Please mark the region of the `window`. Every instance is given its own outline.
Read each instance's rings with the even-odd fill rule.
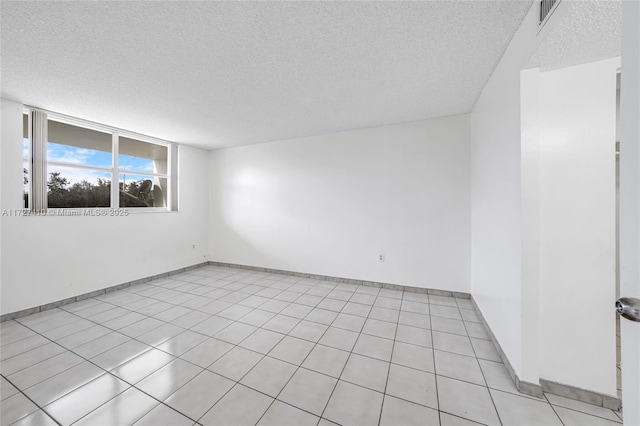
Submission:
[[[160,210],[168,210],[170,206],[175,205],[176,180],[172,165],[176,163],[177,147],[173,144],[155,140],[104,126],[34,109],[24,116],[23,123],[24,179],[24,207],[39,210],[54,208],[142,208]],[[29,191],[34,194],[32,201],[29,205]]]
[[[31,156],[30,149],[31,145],[30,140],[30,118],[28,112],[23,113],[23,198],[23,208],[29,208],[29,203],[30,173],[31,166],[30,165],[30,160]]]
[[[167,182],[168,150],[166,146],[157,145],[125,137],[121,137],[119,141],[118,164],[120,188],[119,199],[121,207],[166,207]]]

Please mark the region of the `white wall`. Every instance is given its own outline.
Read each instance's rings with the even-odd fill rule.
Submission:
[[[615,136],[616,114],[616,72],[619,65],[619,58],[540,73],[540,269],[540,377],[616,397],[616,368],[615,313],[613,307],[615,299]]]
[[[620,130],[621,153],[620,158],[620,260],[621,265],[620,278],[620,292],[622,296],[640,298],[640,2],[629,2],[623,3],[622,67],[621,69]],[[623,373],[622,382],[624,421],[626,425],[640,425],[640,324],[621,319],[622,354],[621,365]]]
[[[537,299],[529,297],[524,301],[521,275],[522,265],[521,159],[520,90],[520,71],[528,61],[536,42],[538,10],[534,6],[526,16],[471,112],[471,176],[472,186],[471,287],[473,296],[506,355],[515,372],[521,380],[537,383],[538,375],[533,362],[523,362],[521,357],[530,355],[531,349],[536,347],[537,331],[530,318],[523,315],[523,305],[537,307]]]
[[[538,375],[540,370],[539,359],[539,328],[540,314],[539,309],[540,255],[540,111],[539,69],[531,69],[520,72],[521,100],[521,189],[522,247],[521,251],[522,261],[521,273],[522,345],[522,373],[529,382],[538,383]]]
[[[179,156],[179,189],[180,211],[168,213],[133,213],[126,217],[1,217],[2,247],[1,270],[1,314],[9,313],[100,289],[125,282],[173,270],[207,261],[208,245],[208,168],[206,151],[181,145]],[[22,156],[22,106],[2,99],[2,196],[2,209],[21,208]]]
[[[469,292],[470,232],[469,128],[467,115],[457,116],[214,151],[210,153],[211,205],[210,245],[212,260],[318,274],[464,292]],[[380,253],[386,256],[384,264],[377,260]]]

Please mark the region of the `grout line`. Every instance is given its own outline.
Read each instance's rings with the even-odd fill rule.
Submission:
[[[441,425],[442,423],[442,414],[440,400],[440,395],[438,391],[438,377],[437,370],[436,355],[435,342],[433,336],[433,327],[432,312],[431,305],[429,305],[429,319],[431,343],[432,347],[434,375],[436,398],[438,414],[438,418]]]
[[[275,332],[283,336],[274,347],[281,343],[284,338],[289,336],[313,343],[312,348],[298,365],[282,360],[277,360],[296,366],[295,371],[284,385],[270,406],[264,411],[263,416],[286,387],[295,374],[302,368],[337,380],[325,405],[320,418],[325,412],[340,380],[379,393],[383,394],[383,401],[380,408],[379,422],[381,421],[384,402],[389,379],[389,375],[396,344],[401,312],[423,315],[419,313],[402,310],[402,305],[408,295],[414,293],[407,293],[401,290],[393,290],[403,292],[400,299],[388,298],[394,300],[401,300],[399,309],[390,308],[397,313],[396,323],[383,319],[375,318],[371,316],[375,308],[391,309],[384,306],[377,306],[378,299],[382,300],[387,296],[382,292],[388,289],[330,281],[305,278],[273,280],[267,277],[277,277],[282,275],[260,272],[252,273],[247,270],[229,270],[229,268],[219,268],[206,266],[196,271],[202,274],[193,273],[190,271],[174,276],[163,277],[156,280],[142,283],[140,286],[121,288],[123,292],[113,291],[82,300],[74,303],[81,303],[86,300],[94,300],[95,304],[83,308],[75,311],[68,311],[63,305],[58,308],[63,317],[67,315],[73,315],[94,324],[86,328],[71,333],[53,340],[36,331],[19,321],[22,318],[16,318],[16,323],[25,328],[72,353],[79,356],[74,350],[79,347],[95,341],[106,335],[101,335],[68,349],[57,341],[85,332],[96,325],[103,327],[110,331],[106,334],[117,333],[126,337],[126,341],[89,358],[80,356],[80,358],[96,366],[101,370],[122,381],[139,391],[149,395],[136,386],[142,381],[161,370],[172,362],[178,359],[196,366],[202,371],[174,391],[165,400],[177,392],[205,371],[212,372],[208,368],[237,347],[252,351],[251,349],[244,348],[240,345],[260,330],[275,331],[263,328],[269,321],[279,315],[297,320],[296,325],[286,333]],[[382,392],[342,379],[347,364],[358,342],[362,335],[390,340],[393,342],[391,354],[391,358],[387,361],[389,363],[384,391]],[[214,336],[236,323],[245,324],[242,319],[256,311],[265,312],[273,315],[268,321],[259,326],[247,324],[257,328],[237,343],[232,345],[230,349],[215,360],[208,367],[203,368],[181,357],[211,339],[222,340]],[[357,339],[352,346],[348,356],[337,379],[327,374],[302,366],[309,356],[319,345],[338,350],[344,350],[339,348],[335,348],[319,342],[331,327],[358,333]],[[173,358],[170,362],[156,369],[134,384],[131,384],[115,375],[112,371],[142,355],[153,349],[169,354]],[[149,347],[140,354],[117,365],[110,370],[104,369],[90,360],[120,346],[132,340],[141,343]],[[422,303],[429,307],[428,315],[430,322],[428,329],[416,327],[431,334],[431,350],[434,355],[434,376],[436,380],[436,393],[438,400],[438,412],[440,407],[439,396],[437,392],[437,373],[435,363],[435,351],[433,339],[433,317],[440,317],[433,314],[433,307],[455,308],[462,315],[464,309],[476,312],[473,308],[461,307],[458,298],[452,298],[456,302],[456,307],[438,303],[431,303],[431,297],[436,295],[425,295],[427,302],[406,299],[413,303]],[[191,347],[177,356],[158,348],[168,341],[183,335],[187,330],[203,336],[204,340],[196,345]],[[326,327],[321,336],[316,341],[294,336],[290,334],[303,320]],[[389,339],[364,332],[365,327],[369,319],[395,324],[394,339]],[[141,341],[140,337],[157,330],[165,325],[172,325],[181,329],[179,333],[152,345]],[[216,331],[213,336],[192,330],[196,326],[216,316],[227,319],[231,322],[221,329]],[[150,318],[159,321],[158,325],[134,337],[125,334],[118,331]],[[364,320],[359,331],[338,327],[334,325],[341,314],[350,315]],[[143,318],[118,329],[103,325],[130,313],[141,314]],[[321,309],[326,310],[336,314],[329,324],[307,319],[313,312]],[[173,323],[181,318],[194,313],[204,314],[208,317],[188,326],[178,326]],[[218,399],[202,416],[206,415],[226,394],[238,384],[245,385],[239,382],[268,356],[272,358],[277,359],[268,355],[270,351],[265,354],[253,351],[260,354],[261,358],[238,380],[231,380],[235,383],[230,390]],[[235,319],[226,318],[219,314],[234,306],[241,306],[252,309]],[[351,302],[363,306],[369,306],[368,314],[365,316],[349,314],[343,311]],[[280,313],[294,304],[311,309],[301,318]],[[377,289],[372,305],[350,300],[356,295],[373,295],[366,291],[358,291],[362,289]],[[161,319],[155,317],[178,307],[190,311],[171,319]],[[223,302],[231,305],[214,313],[198,310],[202,307],[216,302]],[[78,313],[85,311],[90,312],[92,307],[101,304],[109,304],[112,308],[84,317]],[[271,301],[279,301],[287,306],[275,312],[260,308]],[[241,305],[242,301],[255,296],[265,298],[264,302],[256,306]],[[296,302],[307,295],[321,298],[314,306]],[[318,307],[325,301],[332,303],[344,302],[339,311]],[[112,319],[103,319],[103,315],[111,311],[121,309],[129,312]],[[288,290],[297,294],[296,298],[292,300],[275,299]],[[206,303],[198,308],[192,308],[187,303],[200,298],[208,299]],[[243,295],[244,297],[236,302],[223,300],[227,297],[234,294]],[[336,293],[330,296],[335,291],[341,291],[350,293],[349,299],[335,298],[341,295]],[[463,316],[461,320],[467,334],[467,339],[472,343],[472,338],[468,334],[468,327],[467,322]],[[268,289],[277,290],[268,297],[256,294]],[[190,417],[150,395],[156,401],[189,418]],[[69,327],[68,323],[41,332],[48,333],[62,327]],[[162,309],[157,311],[148,308],[159,304]],[[492,389],[486,383],[484,372],[480,366],[481,372],[485,381],[485,388]],[[94,411],[111,401],[120,393],[90,412]],[[49,357],[25,368],[29,368],[53,357]],[[73,392],[91,382],[96,378],[70,391]],[[283,403],[304,411],[309,412],[286,402],[278,400]],[[475,347],[471,344],[476,360],[479,363]],[[50,319],[43,317],[42,321],[34,322],[37,325]],[[13,356],[17,356],[44,345],[41,345]],[[401,366],[418,371],[424,371],[410,366]],[[217,292],[215,297],[206,296],[206,294]],[[136,300],[129,302],[126,293]],[[426,347],[407,342],[402,342],[418,347]],[[463,336],[455,333],[442,332],[450,335]],[[143,302],[147,302],[141,308],[136,305]],[[371,359],[380,360],[367,355],[360,355]],[[65,372],[61,372],[42,381],[47,380]],[[10,344],[17,343],[25,339],[20,339]],[[260,391],[246,386],[252,390],[265,394]],[[196,283],[202,280],[206,280],[206,283]],[[471,383],[455,378],[450,378],[464,382]],[[31,386],[37,386],[41,381]],[[412,401],[406,401],[410,403],[417,404]],[[145,309],[146,313],[139,312]],[[156,404],[152,409],[158,408]],[[308,293],[315,289],[314,293]],[[139,291],[132,291],[134,288]],[[416,405],[427,407],[421,404]],[[583,413],[592,416],[593,414]],[[290,289],[295,287],[295,291]],[[69,393],[56,399],[61,398]],[[21,392],[23,391],[16,387]],[[441,317],[447,319],[454,319]]]
[[[558,419],[559,419],[560,423],[564,426],[564,421],[563,423],[562,419],[553,405],[554,404],[551,404],[546,395],[546,394],[543,393],[543,396],[545,400],[549,405]]]
[[[4,378],[9,384],[13,386],[16,390],[37,407],[37,410],[22,417],[14,422],[15,423],[25,419],[27,417],[38,411],[42,411],[45,415],[54,421],[57,425],[62,426],[60,422],[59,422],[54,418],[47,412],[37,403],[33,400],[17,386],[3,374],[0,374],[0,377]]]

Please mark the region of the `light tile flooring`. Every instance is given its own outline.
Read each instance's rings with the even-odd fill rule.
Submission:
[[[384,289],[227,268],[208,266],[1,324],[1,425],[276,425],[495,425],[620,425],[620,413],[552,395],[539,399],[518,394],[469,300]]]

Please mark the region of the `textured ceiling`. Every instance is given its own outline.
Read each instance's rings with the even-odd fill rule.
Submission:
[[[530,68],[539,67],[543,70],[547,70],[571,66],[619,56],[621,51],[622,0],[591,0],[573,1],[563,0],[566,12],[561,14],[559,21],[545,38],[532,57],[529,66]]]
[[[533,1],[316,2],[27,2],[2,0],[2,96],[50,110],[170,140],[208,148],[242,145],[468,112],[472,106]]]

